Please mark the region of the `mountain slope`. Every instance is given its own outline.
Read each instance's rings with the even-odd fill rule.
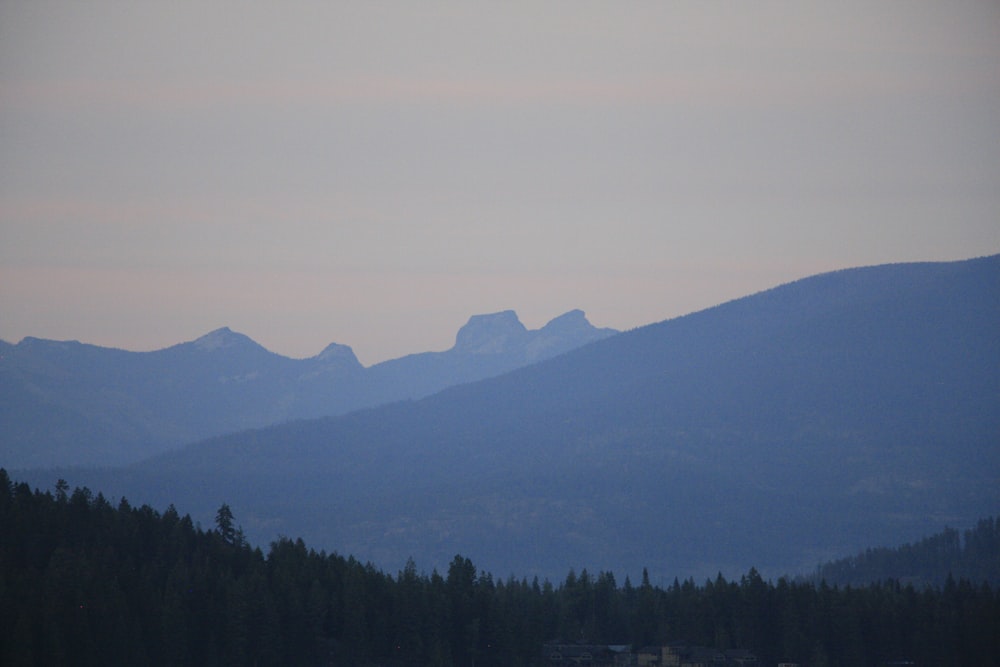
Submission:
[[[635,330],[490,380],[448,389],[436,395],[337,418],[303,422],[217,438],[101,478],[97,473],[70,480],[153,503],[170,498],[184,511],[207,513],[224,501],[231,503],[253,540],[270,540],[275,534],[301,535],[315,545],[396,566],[410,556],[442,567],[455,552],[467,553],[492,572],[555,574],[573,565],[669,577],[739,572],[754,564],[767,574],[812,570],[816,564],[875,543],[905,543],[945,525],[969,525],[1000,505],[1000,256],[953,263],[893,265],[842,271],[809,278],[694,314]]]
[[[512,310],[494,315],[474,316],[458,333],[456,345],[450,351],[407,356],[364,369],[348,346],[332,344],[310,359],[291,359],[272,353],[244,335],[222,328],[192,341],[149,353],[137,353],[77,343],[26,338],[16,345],[0,342],[0,463],[10,467],[83,464],[112,465],[133,461],[209,436],[301,418],[335,415],[396,400],[426,396],[453,384],[487,378],[614,334],[615,330],[592,327],[581,311],[571,311],[538,330],[526,330]]]
[[[1000,525],[992,516],[978,521],[973,528],[964,531],[964,535],[955,529],[949,528],[913,543],[900,546],[869,548],[857,555],[821,565],[809,579],[817,583],[824,581],[829,585],[861,587],[892,579],[921,588],[945,588],[950,578],[954,582],[964,580],[976,585],[985,583],[994,588],[1000,584]]]

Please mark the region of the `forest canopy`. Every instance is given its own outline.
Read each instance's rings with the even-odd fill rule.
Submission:
[[[753,568],[738,580],[675,581],[668,587],[653,586],[645,574],[640,582],[618,581],[612,572],[570,571],[562,582],[494,577],[458,554],[444,573],[422,573],[412,560],[394,575],[346,556],[310,550],[303,541],[283,538],[271,543],[266,554],[245,541],[229,505],[220,506],[216,528],[204,529],[170,507],[161,513],[148,506],[135,507],[59,481],[52,493],[15,482],[0,468],[0,661],[4,665],[305,665],[543,665],[542,645],[553,640],[648,646],[680,640],[721,649],[748,649],[764,664],[791,662],[813,665],[882,665],[901,658],[921,664],[1000,664],[1000,595],[991,583],[947,576],[941,586],[922,586],[889,578],[859,588],[785,579],[765,581]],[[977,528],[997,533],[993,519]]]

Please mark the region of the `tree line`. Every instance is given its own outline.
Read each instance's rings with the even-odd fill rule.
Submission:
[[[992,587],[1000,587],[1000,522],[991,517],[981,520],[972,528],[961,533],[953,528],[946,528],[940,533],[922,539],[917,542],[893,548],[885,547],[871,548],[853,557],[842,559],[820,566],[813,578],[817,581],[856,586],[892,578],[921,587],[927,586],[940,587],[946,585],[948,576],[978,582],[988,581]]]
[[[203,529],[171,507],[161,513],[148,506],[137,507],[58,482],[53,491],[33,490],[0,469],[0,665],[262,665],[509,666],[541,664],[541,644],[554,640],[646,646],[681,640],[710,647],[751,649],[765,665],[785,661],[811,665],[882,665],[901,658],[921,664],[1000,665],[1000,592],[988,583],[949,578],[939,587],[917,587],[891,579],[859,588],[785,579],[766,581],[753,569],[738,580],[675,581],[667,587],[653,586],[644,572],[640,582],[620,581],[610,572],[570,571],[561,583],[522,578],[496,579],[459,554],[444,572],[420,573],[412,560],[394,575],[349,557],[312,550],[302,541],[283,538],[270,544],[267,552],[246,543],[229,507],[221,506],[213,529]]]

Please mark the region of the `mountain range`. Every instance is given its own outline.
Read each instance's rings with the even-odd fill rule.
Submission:
[[[410,355],[364,368],[350,347],[333,343],[313,358],[293,359],[270,352],[244,335],[223,327],[193,341],[152,352],[132,352],[67,341],[26,338],[15,345],[0,341],[0,464],[12,467],[67,465],[117,465],[136,461],[210,436],[297,419],[343,414],[356,409],[429,395],[449,386],[490,377],[561,353],[618,332],[592,326],[580,309],[559,316],[538,330],[528,330],[513,311],[473,316],[459,331],[451,350]]]
[[[208,524],[221,502],[229,503],[251,542],[265,543],[280,535],[302,537],[313,547],[354,555],[392,570],[412,556],[422,567],[443,569],[455,553],[467,554],[482,568],[500,574],[559,576],[572,566],[634,575],[646,567],[653,581],[743,573],[752,565],[767,576],[813,571],[816,565],[867,547],[911,542],[947,526],[967,527],[1000,509],[1000,255],[958,262],[886,265],[851,269],[814,276],[692,314],[628,331],[486,380],[449,387],[439,393],[327,418],[291,422],[212,438],[117,469],[24,470],[19,477],[49,487],[57,478],[156,507],[170,503]]]

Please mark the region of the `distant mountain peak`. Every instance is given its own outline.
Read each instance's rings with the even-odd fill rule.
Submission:
[[[26,336],[19,341],[18,346],[28,347],[33,346],[41,346],[66,349],[70,346],[82,346],[83,344],[77,340],[57,340],[42,338],[31,336]]]
[[[546,326],[548,326],[558,322],[579,321],[588,322],[584,311],[580,309],[573,309],[554,318],[548,322]]]
[[[471,316],[466,325],[459,330],[453,350],[457,352],[472,354],[490,354],[501,353],[507,350],[514,341],[524,336],[527,330],[513,310],[507,310],[495,313]]]
[[[523,355],[526,362],[533,362],[565,352],[584,344],[618,333],[615,329],[594,327],[587,319],[583,310],[573,309],[553,319],[540,329],[530,331],[522,324],[513,309],[490,314],[472,316],[466,325],[459,330],[452,352],[463,354],[490,355],[506,354]]]
[[[330,364],[362,367],[356,356],[353,350],[350,346],[336,343],[331,343],[318,355],[314,359]]]
[[[527,347],[527,357],[531,362],[557,355],[593,341],[618,333],[615,329],[594,327],[587,319],[583,310],[573,309],[553,319],[540,329],[532,332],[533,336]]]
[[[589,331],[597,329],[587,320],[584,310],[579,309],[573,309],[549,321],[540,331],[547,332],[568,332]]]
[[[204,351],[212,351],[240,347],[252,347],[257,348],[261,346],[247,336],[233,331],[228,327],[222,327],[206,334],[196,339],[192,343],[196,348]]]

